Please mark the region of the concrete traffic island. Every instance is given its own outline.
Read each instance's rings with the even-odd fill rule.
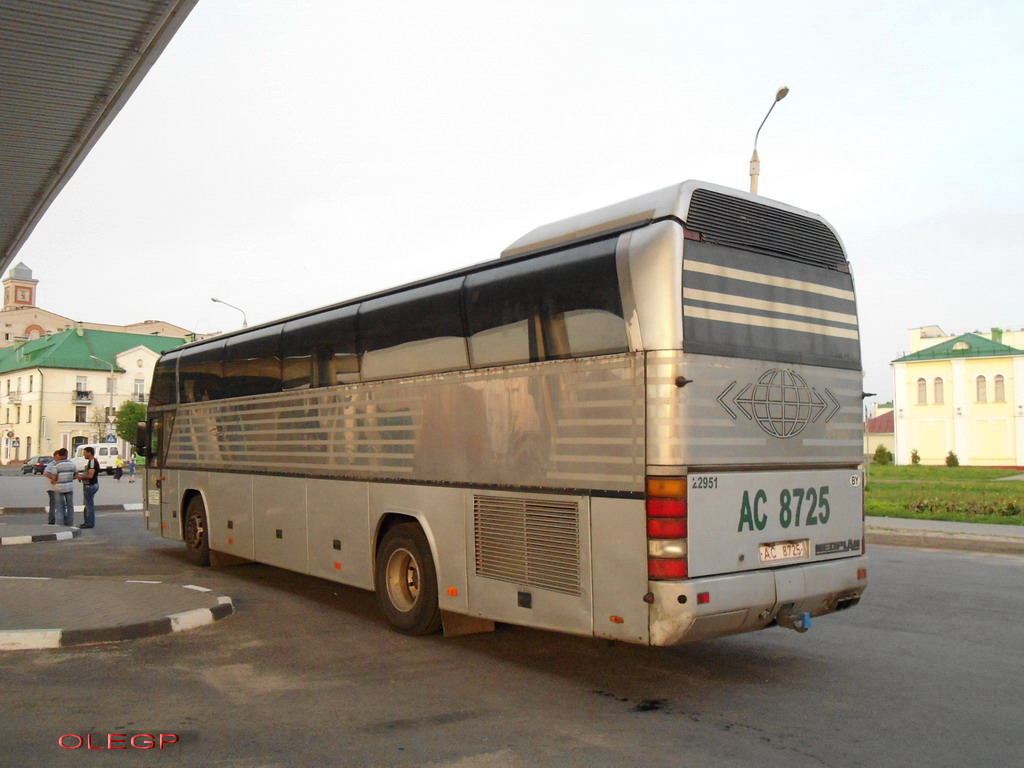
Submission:
[[[78,528],[59,525],[12,523],[2,520],[0,524],[0,546],[14,545],[53,541],[68,541],[81,534]]]
[[[231,599],[195,585],[179,585],[153,581],[96,578],[70,579],[0,576],[0,650],[46,649],[134,639],[173,633],[206,625],[232,614],[234,610]]]

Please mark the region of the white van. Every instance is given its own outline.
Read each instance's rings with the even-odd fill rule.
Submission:
[[[112,443],[101,443],[99,444],[84,444],[79,446],[75,451],[73,459],[78,472],[82,472],[85,468],[86,464],[86,459],[84,455],[85,448],[93,448],[95,452],[95,457],[99,462],[101,470],[106,472],[109,476],[113,474],[116,460],[119,456],[119,451],[117,445]]]

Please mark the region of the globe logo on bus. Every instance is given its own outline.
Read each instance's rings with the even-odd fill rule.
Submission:
[[[771,369],[762,374],[755,383],[748,383],[731,399],[731,403],[750,420],[754,421],[767,434],[775,438],[786,439],[800,434],[809,423],[816,422],[830,404],[796,372],[786,369]],[[736,385],[734,380],[718,398],[719,402],[735,420],[736,416],[725,400]],[[825,420],[830,421],[838,411],[840,406],[834,395],[826,389],[825,393],[832,402],[833,408]]]

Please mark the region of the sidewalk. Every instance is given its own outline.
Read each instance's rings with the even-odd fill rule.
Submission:
[[[199,586],[119,577],[93,577],[53,578],[0,575],[0,651],[56,648],[141,638],[177,632],[206,625],[232,614],[234,610],[231,599]],[[0,549],[32,547],[32,557],[44,558],[58,555],[70,541],[97,538],[94,531],[47,525],[44,514],[35,508],[34,515],[3,515],[0,519]],[[136,506],[123,504],[118,510]]]
[[[165,584],[161,582],[107,579],[60,579],[0,576],[0,650],[43,649],[133,639],[176,632],[205,625],[231,614],[233,607],[231,600],[198,586]]]
[[[885,545],[1009,554],[1024,554],[1024,526],[964,523],[867,516],[866,521],[866,540],[869,545]]]

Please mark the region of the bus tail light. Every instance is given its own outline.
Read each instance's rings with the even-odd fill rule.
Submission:
[[[676,580],[688,578],[687,544],[688,532],[687,477],[648,477],[646,485],[646,507],[648,550],[648,579],[653,580]]]

